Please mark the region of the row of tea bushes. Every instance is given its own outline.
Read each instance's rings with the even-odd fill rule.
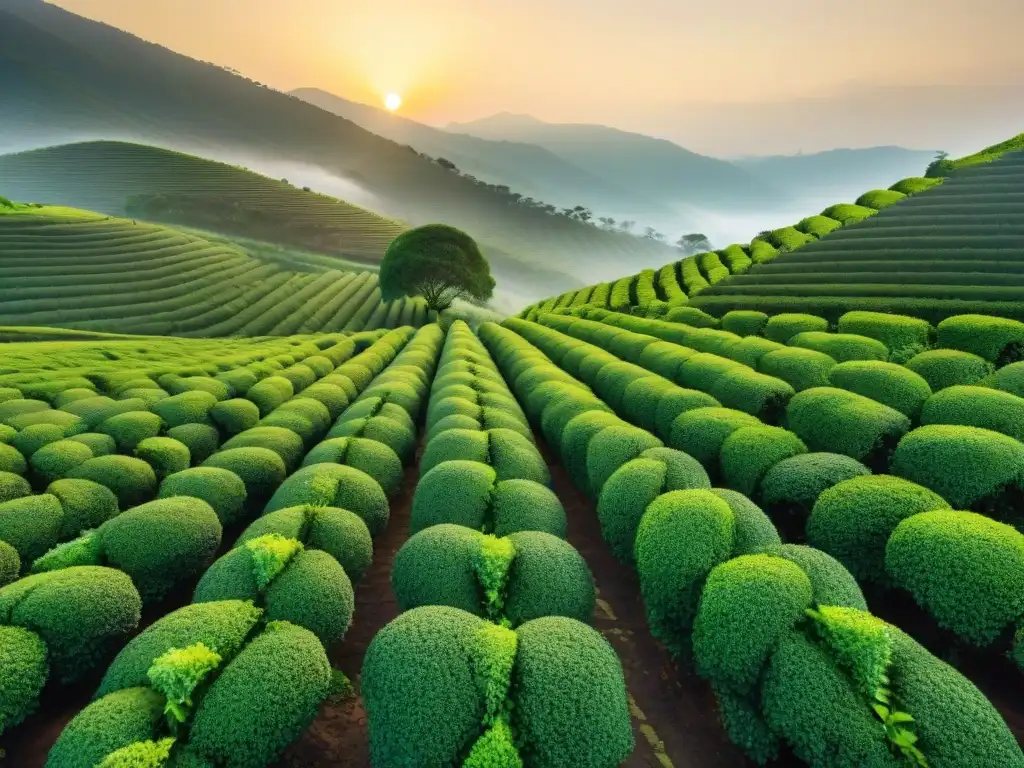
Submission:
[[[572,472],[572,462],[582,451],[595,466],[611,445],[631,441],[632,447],[597,493],[603,528],[620,558],[634,537],[632,550],[652,631],[679,655],[693,660],[699,673],[713,684],[729,736],[761,765],[778,756],[783,745],[804,762],[813,766],[926,764],[934,766],[1024,765],[1024,754],[996,710],[970,682],[902,632],[868,613],[858,584],[841,564],[821,550],[784,543],[762,510],[740,494],[710,488],[710,480],[690,457],[668,449],[646,447],[638,429],[623,425],[585,386],[568,375],[528,341],[499,326],[487,325],[480,332],[522,402],[535,404],[533,421],[548,428]],[[972,725],[969,733],[957,726],[965,717]],[[647,446],[658,442],[647,432]]]
[[[558,499],[544,484],[550,479],[525,418],[483,346],[464,323],[455,322],[449,330],[426,414],[428,437],[410,519],[411,536],[395,556],[392,585],[403,614],[379,632],[366,653],[362,681],[374,765],[440,764],[557,766],[562,765],[615,766],[632,752],[633,743],[622,671],[614,652],[596,631],[587,626],[595,606],[594,581],[584,560],[564,539],[567,519]]]

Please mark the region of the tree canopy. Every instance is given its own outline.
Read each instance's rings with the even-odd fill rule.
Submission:
[[[448,308],[456,298],[469,298],[484,302],[492,296],[495,282],[490,273],[489,265],[473,238],[459,229],[443,224],[429,224],[401,233],[389,246],[381,263],[379,277],[382,299],[387,302],[403,296],[423,296],[429,308],[439,312]]]

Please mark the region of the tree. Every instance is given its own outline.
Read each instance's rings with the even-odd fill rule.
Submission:
[[[702,233],[692,233],[681,236],[675,245],[689,255],[711,250],[711,244],[709,239]]]
[[[434,162],[441,167],[447,170],[458,173],[458,169],[456,165],[451,161],[444,158],[440,157]]]
[[[618,225],[619,229],[624,232],[628,232],[635,226],[636,222],[632,220],[621,220]]]
[[[928,166],[924,175],[929,178],[936,178],[944,176],[945,172],[948,171],[951,164],[948,160],[949,153],[945,151],[938,151],[933,161]]]
[[[490,272],[489,265],[476,243],[467,233],[445,224],[429,224],[401,233],[390,244],[380,265],[379,280],[383,301],[391,301],[404,296],[422,296],[430,309],[440,312],[449,307],[456,298],[467,298],[482,302],[491,298],[495,284]]]

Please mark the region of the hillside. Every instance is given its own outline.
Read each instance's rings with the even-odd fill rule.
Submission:
[[[786,205],[789,193],[729,162],[694,153],[668,141],[599,125],[546,123],[530,116],[503,113],[472,122],[448,124],[447,131],[486,139],[523,142],[540,146],[581,168],[607,181],[613,181],[639,195],[673,203],[688,203],[711,209],[733,210]]]
[[[623,263],[653,263],[671,258],[672,250],[655,242],[601,231],[586,224],[514,204],[506,196],[446,170],[401,145],[375,135],[346,120],[286,94],[277,92],[210,64],[198,62],[105,25],[78,17],[39,0],[13,0],[0,7],[0,130],[5,146],[37,146],[97,138],[120,139],[180,149],[207,157],[249,156],[260,159],[311,165],[353,182],[380,200],[377,212],[414,225],[440,220],[464,228],[486,245],[512,257],[526,276],[518,287],[523,294],[579,285],[565,273],[581,268],[595,273],[621,270]]]
[[[856,309],[909,313],[933,321],[962,312],[980,312],[1024,319],[1024,150],[1020,136],[969,156],[942,164],[935,172],[949,174],[940,178],[908,177],[889,188],[867,191],[853,203],[839,203],[792,225],[764,232],[748,244],[735,244],[613,281],[558,295],[524,310],[524,317],[552,309],[595,305],[628,311],[659,313],[684,305],[718,315],[734,309],[751,309],[769,313],[812,312],[833,321],[846,311]]]
[[[426,323],[428,314],[422,300],[381,301],[376,274],[333,269],[289,270],[277,263],[254,258],[237,248],[170,228],[73,209],[0,204],[0,326],[51,326],[88,331],[183,336],[256,336],[368,330]]]
[[[661,203],[628,191],[576,166],[552,152],[536,145],[506,140],[491,140],[441,130],[370,105],[351,101],[316,88],[302,88],[289,92],[294,96],[353,122],[371,132],[402,144],[407,144],[435,158],[442,157],[455,163],[460,170],[490,182],[506,184],[521,193],[564,207],[582,204],[598,210],[607,209],[636,213],[659,211]]]

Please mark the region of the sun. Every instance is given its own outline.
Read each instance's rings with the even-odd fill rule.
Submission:
[[[401,96],[395,93],[389,93],[385,96],[384,105],[388,110],[393,112],[399,109],[402,103],[402,99]]]

